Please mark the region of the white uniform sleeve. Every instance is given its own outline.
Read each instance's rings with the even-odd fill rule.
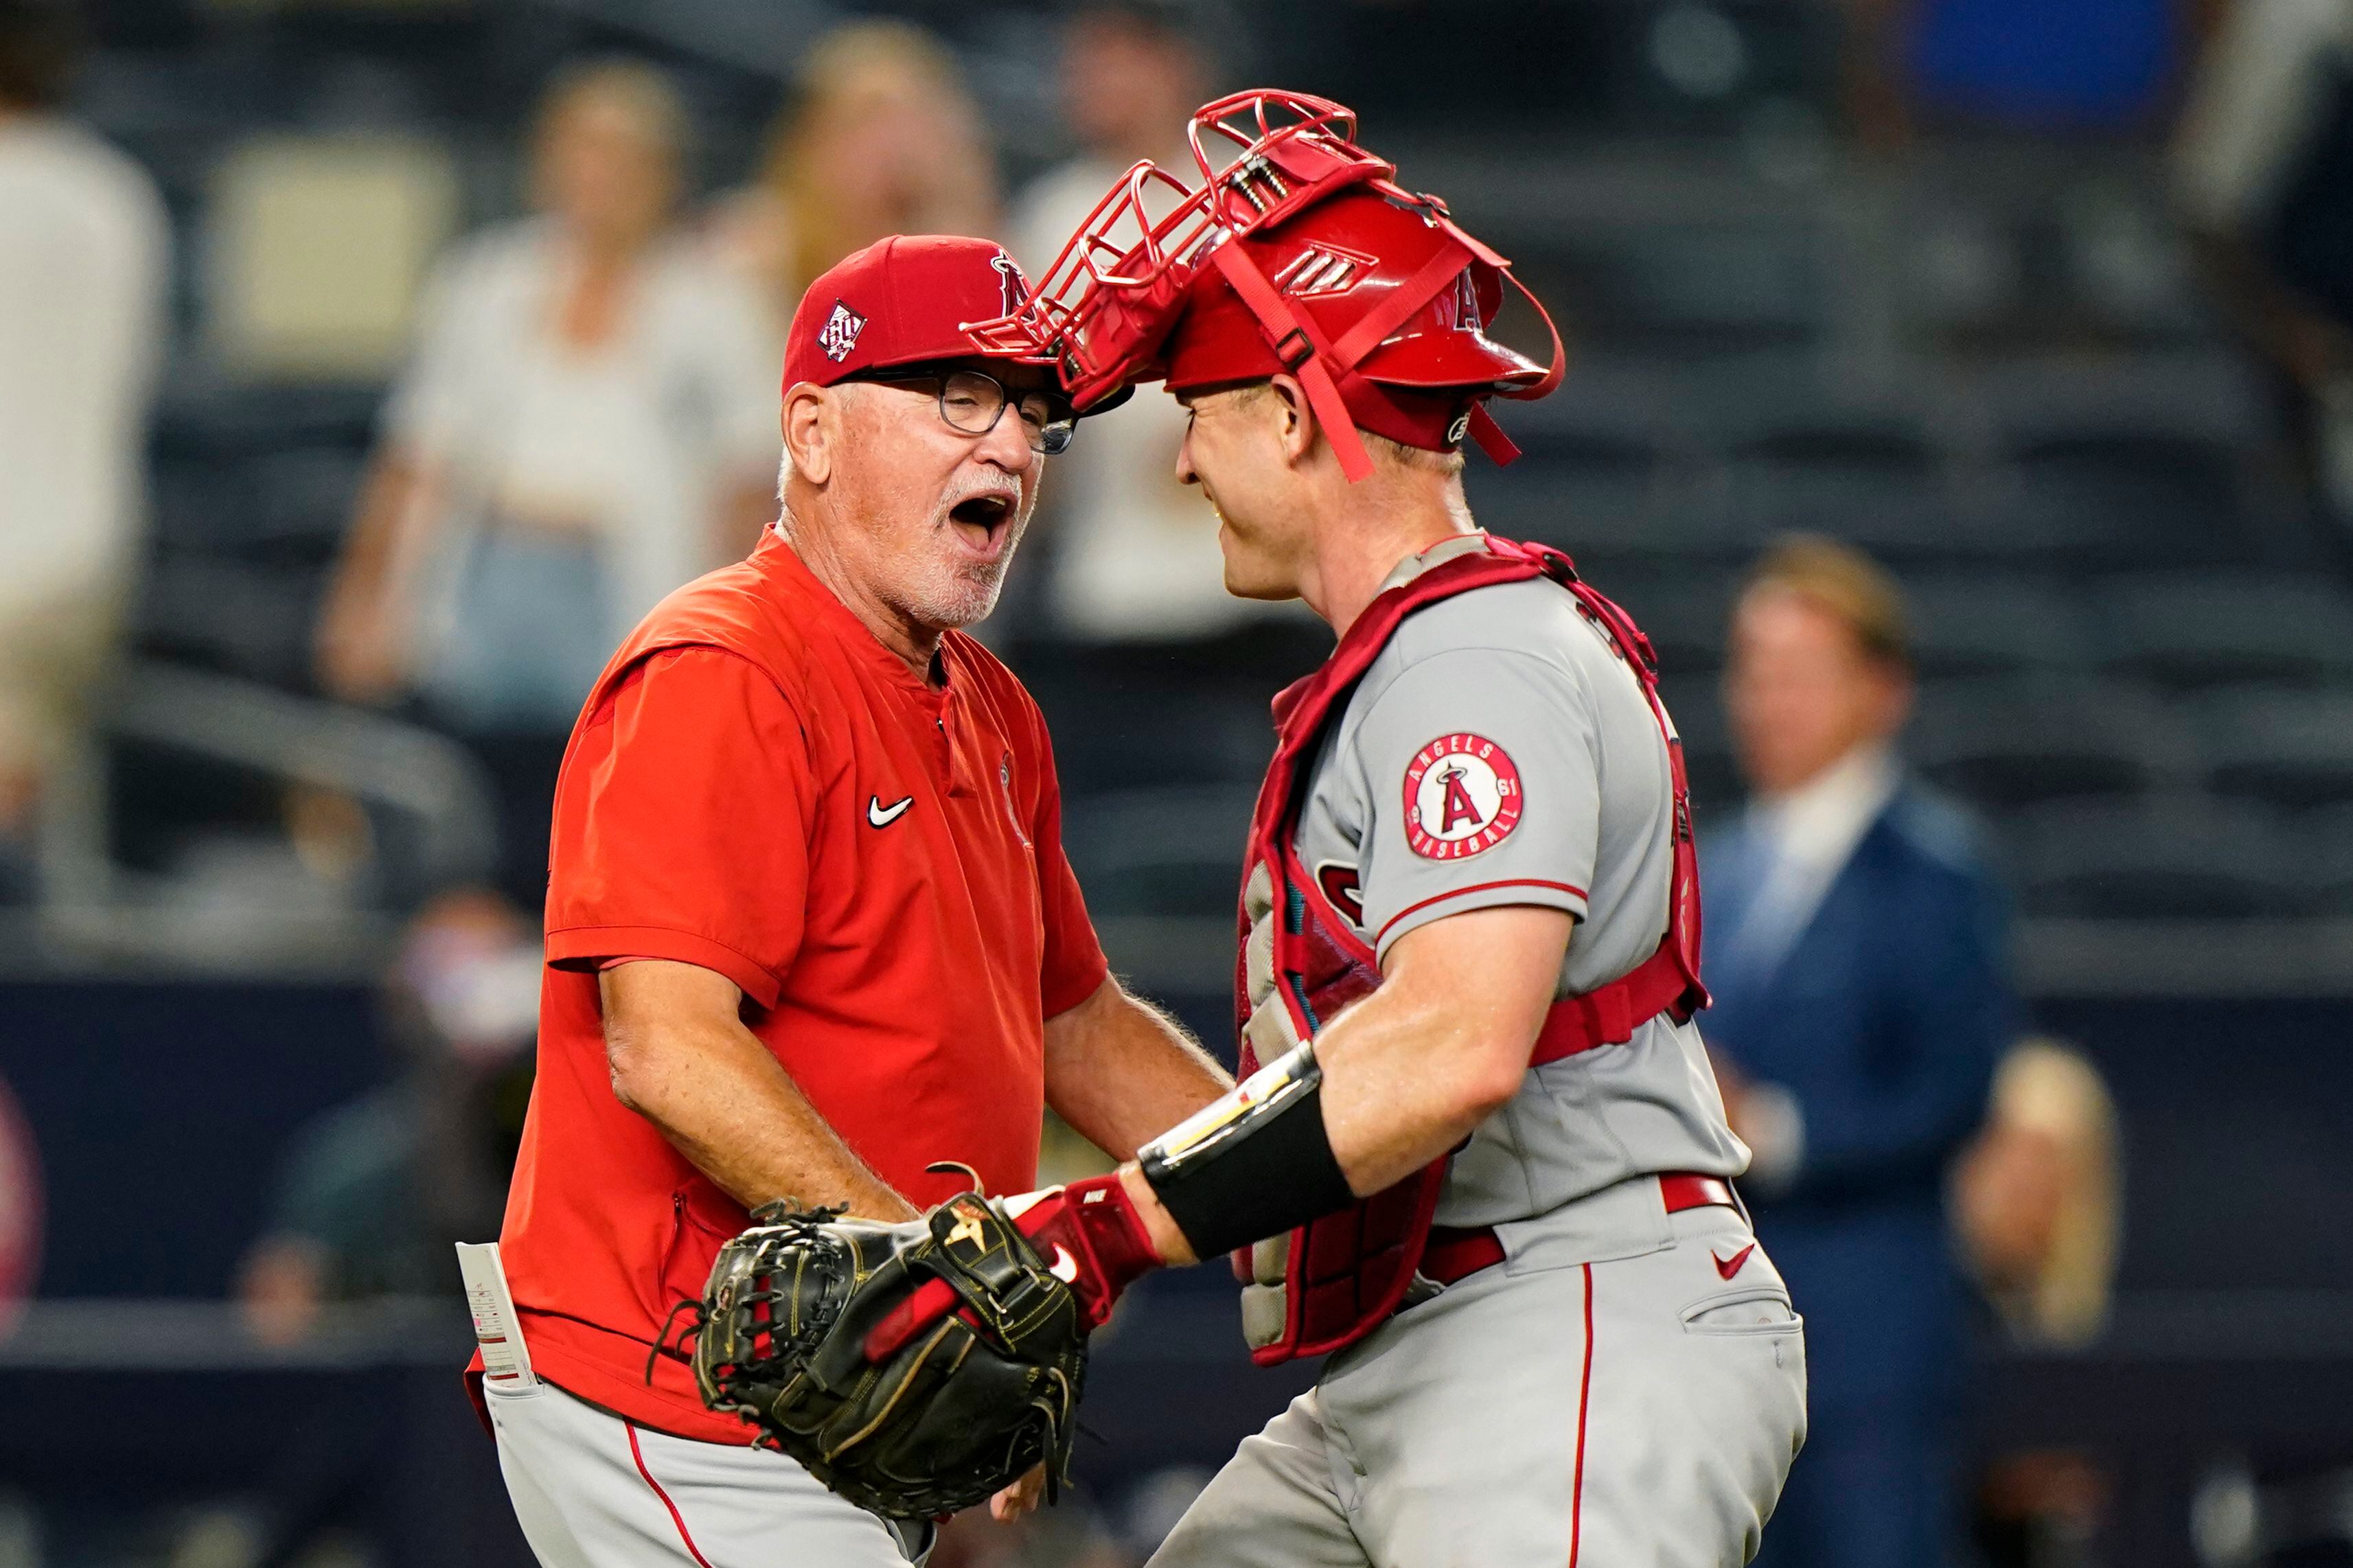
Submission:
[[[1404,933],[1445,916],[1490,906],[1538,905],[1560,909],[1582,921],[1598,850],[1599,815],[1599,754],[1592,700],[1573,673],[1540,658],[1504,649],[1469,648],[1439,653],[1410,665],[1376,699],[1352,739],[1370,806],[1360,860],[1365,927],[1381,955]]]
[[[420,295],[414,346],[387,398],[382,423],[386,437],[421,458],[446,462],[465,444],[472,422],[471,411],[480,399],[481,355],[495,354],[506,339],[488,319],[494,310],[486,298],[491,287],[490,254],[475,242],[461,245],[437,265]]]

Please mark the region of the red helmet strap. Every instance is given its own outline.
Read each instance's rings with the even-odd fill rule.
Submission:
[[[1218,247],[1211,257],[1237,295],[1254,314],[1282,363],[1300,379],[1317,421],[1332,446],[1345,475],[1351,484],[1370,477],[1373,466],[1329,367],[1333,349],[1311,318],[1291,310],[1239,244],[1229,242]]]
[[[1483,402],[1474,401],[1468,413],[1467,433],[1487,457],[1499,467],[1507,466],[1522,455],[1522,450],[1508,436],[1489,412]]]
[[[1539,300],[1519,280],[1506,258],[1455,224],[1441,207],[1430,215],[1446,232],[1470,250],[1477,259],[1493,268],[1521,293],[1546,327],[1552,348],[1546,375],[1541,382],[1510,395],[1515,401],[1537,400],[1556,390],[1566,370],[1566,353],[1557,328]],[[1491,417],[1484,416],[1483,408],[1480,411],[1494,439],[1502,441],[1516,458],[1519,449],[1506,439]],[[1483,437],[1480,446],[1501,465],[1512,459],[1495,457],[1495,450]],[[1474,432],[1480,427],[1480,419],[1473,418]]]
[[[1494,268],[1523,294],[1546,325],[1553,347],[1546,379],[1517,395],[1525,398],[1543,396],[1556,386],[1565,370],[1565,354],[1555,322],[1502,256],[1459,227],[1440,209],[1429,215],[1451,240],[1335,342],[1327,342],[1313,318],[1293,309],[1239,244],[1229,241],[1215,248],[1211,258],[1242,302],[1250,310],[1284,366],[1298,375],[1346,478],[1353,483],[1369,476],[1373,468],[1340,387],[1344,381],[1374,396],[1387,398],[1380,389],[1357,374],[1356,367],[1475,259]],[[1507,465],[1521,454],[1481,401],[1472,401],[1466,432],[1498,466]]]
[[[1550,341],[1551,351],[1546,375],[1539,382],[1507,395],[1516,401],[1531,401],[1547,395],[1558,386],[1566,369],[1566,353],[1557,327],[1544,306],[1506,265],[1501,268],[1503,276],[1518,289],[1546,326]]]
[[[1471,258],[1453,246],[1445,246],[1433,255],[1409,280],[1390,291],[1378,306],[1357,322],[1334,344],[1334,354],[1341,366],[1351,371],[1462,271]]]

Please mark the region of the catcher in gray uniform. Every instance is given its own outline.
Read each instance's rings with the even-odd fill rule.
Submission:
[[[1509,267],[1356,142],[1354,115],[1328,101],[1262,91],[1209,104],[1193,121],[1198,172],[1131,171],[1014,319],[1055,353],[1079,406],[1157,375],[1192,415],[1176,472],[1218,505],[1228,588],[1247,598],[1303,598],[1339,635],[1331,660],[1276,700],[1281,743],[1259,802],[1245,872],[1238,985],[1246,1079],[1235,1091],[1148,1145],[1095,1202],[1130,1209],[1165,1262],[1232,1252],[1245,1279],[1243,1323],[1261,1362],[1328,1353],[1318,1385],[1239,1448],[1154,1559],[1163,1568],[1410,1568],[1588,1562],[1610,1568],[1717,1568],[1750,1558],[1805,1431],[1803,1331],[1730,1185],[1748,1156],[1731,1131],[1697,1030],[1699,907],[1681,752],[1642,635],[1558,552],[1477,532],[1460,482],[1466,437],[1503,460],[1514,454],[1484,400],[1543,395],[1560,372],[1488,337]]]

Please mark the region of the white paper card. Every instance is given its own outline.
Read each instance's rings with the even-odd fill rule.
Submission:
[[[456,1245],[458,1261],[488,1383],[508,1389],[534,1387],[536,1382],[521,1332],[497,1243]]]

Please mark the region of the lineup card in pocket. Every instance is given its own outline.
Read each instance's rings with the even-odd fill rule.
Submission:
[[[519,1326],[497,1242],[483,1244],[456,1244],[456,1252],[488,1383],[505,1388],[528,1388],[536,1383]]]

